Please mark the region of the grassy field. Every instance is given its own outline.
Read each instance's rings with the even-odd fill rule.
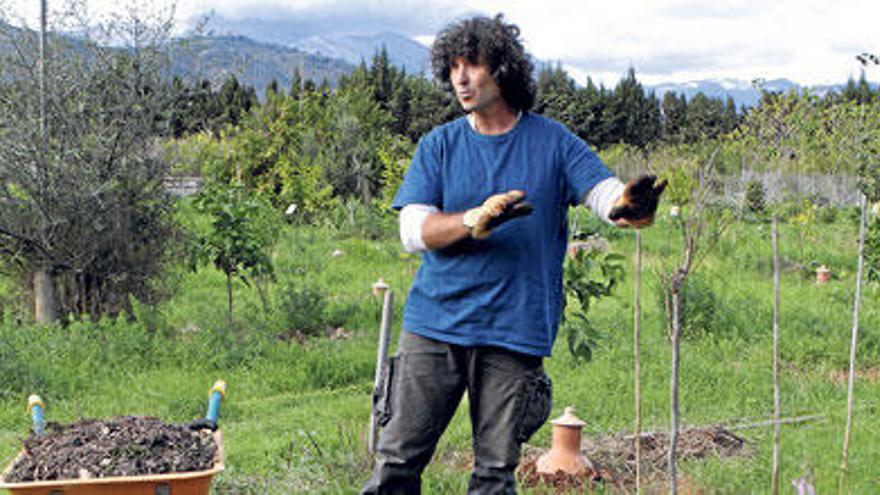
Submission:
[[[208,389],[217,377],[229,382],[229,395],[220,415],[227,456],[227,470],[216,478],[215,493],[355,493],[369,475],[369,462],[365,445],[381,306],[369,289],[379,276],[391,283],[396,299],[394,336],[398,335],[402,304],[419,260],[402,255],[396,239],[371,241],[328,230],[290,227],[282,234],[275,258],[278,280],[269,287],[269,308],[265,311],[254,289],[236,286],[234,324],[227,324],[224,277],[210,268],[191,275],[181,269],[168,277],[175,296],[158,308],[136,307],[137,321],[107,320],[42,328],[20,325],[8,316],[0,330],[0,460],[12,459],[30,425],[25,409],[27,394],[38,392],[46,402],[48,419],[63,422],[85,417],[144,414],[182,422],[204,414]],[[783,416],[820,415],[816,420],[782,427],[782,489],[790,493],[789,481],[806,475],[822,494],[836,490],[846,414],[846,380],[856,264],[856,224],[840,214],[836,223],[816,225],[802,237],[794,225],[782,225],[783,256],[781,334]],[[731,225],[697,269],[695,322],[682,345],[681,404],[684,425],[752,423],[772,415],[772,264],[768,224],[739,222]],[[575,362],[561,338],[546,365],[555,389],[553,418],[570,404],[587,423],[585,435],[596,438],[633,428],[632,272],[628,263],[626,281],[589,313],[603,337],[590,363]],[[645,268],[643,278],[643,430],[667,429],[670,352],[657,282],[660,269],[670,266],[680,246],[677,234],[667,218],[660,218],[657,226],[644,233]],[[880,291],[869,285],[863,296],[854,423],[849,472],[851,493],[880,492],[880,413],[877,399],[880,394]],[[727,493],[769,492],[773,428],[759,427],[735,431],[748,440],[747,456],[683,463],[680,470],[699,487]],[[470,434],[465,399],[423,478],[426,493],[463,493],[467,487]],[[605,231],[615,250],[631,258],[634,244],[631,233]],[[811,270],[820,263],[831,267],[836,276],[828,285],[816,286]],[[529,443],[549,447],[550,427],[546,424]],[[327,329],[341,328],[333,338],[324,336]]]

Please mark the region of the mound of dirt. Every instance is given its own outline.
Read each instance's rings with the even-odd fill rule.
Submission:
[[[165,424],[155,417],[115,417],[101,421],[88,419],[69,424],[47,423],[45,434],[41,436],[31,435],[23,441],[25,454],[4,477],[6,482],[23,482],[164,474],[205,470],[213,467],[216,445],[210,430],[192,430],[186,425]]]
[[[577,475],[571,475],[561,472],[550,474],[536,473],[535,462],[547,450],[535,448],[526,449],[517,475],[527,487],[545,486],[558,490],[592,487],[599,483],[625,490],[632,489],[635,484],[635,443],[632,435],[617,435],[584,442],[582,453],[592,462],[594,470],[588,470]],[[712,456],[722,458],[746,454],[746,441],[721,426],[687,428],[680,432],[677,444],[677,456],[679,460],[702,459]],[[668,466],[667,462],[669,437],[667,432],[644,433],[641,437],[641,462],[643,482],[652,483],[665,480]]]

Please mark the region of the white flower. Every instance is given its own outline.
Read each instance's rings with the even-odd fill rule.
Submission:
[[[294,214],[295,213],[297,209],[297,205],[295,204],[291,204],[285,209],[285,214],[289,216]]]

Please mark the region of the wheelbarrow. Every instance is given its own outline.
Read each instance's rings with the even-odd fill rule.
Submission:
[[[23,482],[6,482],[5,478],[19,460],[28,455],[24,450],[6,467],[0,480],[0,489],[7,489],[11,495],[209,495],[213,475],[225,470],[224,455],[221,432],[217,428],[213,434],[216,447],[212,468],[199,471],[136,476],[122,476],[99,478]],[[197,421],[216,426],[219,413],[220,404],[226,393],[226,383],[218,379],[209,393],[209,405],[206,417]],[[44,433],[43,411],[44,407],[38,396],[33,395],[29,400],[29,408],[33,422],[35,434],[40,435]]]

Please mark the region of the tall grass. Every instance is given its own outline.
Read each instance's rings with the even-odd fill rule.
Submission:
[[[185,421],[204,414],[207,390],[216,378],[225,378],[231,386],[220,419],[227,452],[227,468],[214,485],[217,493],[355,493],[370,474],[366,443],[374,362],[381,304],[370,292],[371,283],[382,276],[396,293],[393,353],[404,298],[419,261],[401,254],[396,239],[364,240],[334,228],[289,227],[282,234],[274,257],[278,279],[269,286],[269,309],[265,311],[255,290],[236,285],[237,308],[232,325],[226,323],[224,275],[209,269],[175,273],[173,298],[156,307],[135,306],[135,317],[40,327],[19,324],[10,317],[0,325],[0,459],[11,459],[30,426],[24,407],[27,395],[36,391],[46,400],[48,420],[68,421],[79,418],[148,413],[170,421]],[[821,493],[834,489],[847,402],[845,381],[855,267],[855,226],[839,214],[836,223],[820,225],[800,247],[796,225],[781,224],[782,293],[780,323],[781,416],[821,414],[821,420],[783,427],[780,468],[783,491],[791,479],[809,475]],[[730,228],[701,266],[697,291],[712,294],[711,310],[697,304],[690,310],[700,314],[691,336],[682,342],[681,409],[683,425],[750,423],[772,415],[772,266],[768,224],[742,221]],[[592,323],[604,334],[589,364],[571,358],[561,338],[546,366],[554,382],[554,417],[571,404],[588,424],[584,434],[592,437],[630,431],[633,419],[632,277],[630,273],[613,297],[600,300],[591,311]],[[657,268],[674,253],[674,227],[661,214],[656,227],[643,232],[643,285],[641,338],[643,430],[667,430],[669,346],[661,301],[651,295],[658,291]],[[877,407],[880,354],[880,292],[869,285],[864,296],[849,477],[855,494],[880,491],[876,469],[880,462],[880,412]],[[737,430],[750,442],[747,456],[682,463],[679,471],[698,485],[734,494],[769,491],[773,427]],[[471,437],[465,400],[451,423],[423,480],[427,493],[462,493],[467,485]],[[630,233],[606,230],[615,251],[631,256],[635,244]],[[814,284],[812,268],[816,263],[831,266],[836,278],[825,287]],[[530,440],[533,445],[549,447],[550,427],[546,425]],[[296,293],[307,294],[312,306],[295,305]],[[581,216],[581,230],[603,229]],[[325,336],[340,326],[342,339]],[[312,315],[297,321],[304,306]]]

